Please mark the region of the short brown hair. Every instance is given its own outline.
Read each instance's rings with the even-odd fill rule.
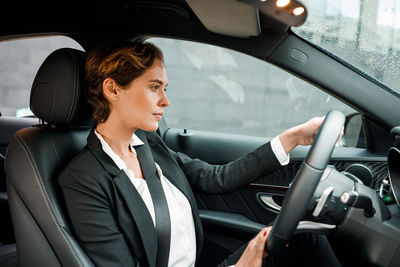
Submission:
[[[157,61],[164,62],[163,55],[160,49],[152,43],[144,42],[134,42],[124,41],[105,44],[96,48],[89,53],[86,63],[85,70],[85,90],[89,103],[93,109],[93,115],[95,123],[105,122],[109,116],[110,110],[109,104],[103,94],[103,81],[107,78],[113,79],[120,87],[125,88],[136,78],[140,76],[146,71],[153,66]]]

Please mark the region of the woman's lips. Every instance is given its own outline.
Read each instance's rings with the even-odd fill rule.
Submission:
[[[162,118],[163,113],[153,113],[153,114],[156,118],[159,122]]]

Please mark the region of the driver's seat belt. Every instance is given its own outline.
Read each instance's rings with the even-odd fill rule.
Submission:
[[[158,242],[156,264],[157,267],[167,267],[169,258],[171,233],[170,216],[166,198],[162,186],[160,178],[158,175],[154,160],[148,144],[137,146],[134,147],[138,155],[139,161],[150,192],[154,207],[156,223],[157,238]]]

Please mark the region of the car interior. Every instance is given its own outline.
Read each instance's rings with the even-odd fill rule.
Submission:
[[[268,240],[268,251],[278,251],[293,234],[308,232],[326,234],[342,266],[400,266],[400,153],[399,147],[400,125],[400,97],[399,93],[331,53],[297,35],[293,28],[306,23],[310,7],[299,1],[291,1],[281,9],[276,1],[231,0],[115,1],[106,0],[81,2],[73,0],[50,3],[39,1],[6,2],[4,9],[15,15],[10,24],[1,17],[0,42],[13,40],[54,35],[68,36],[81,45],[84,51],[71,48],[61,48],[54,51],[41,63],[30,88],[29,108],[34,115],[25,117],[0,115],[0,166],[0,209],[1,215],[0,244],[0,266],[93,266],[92,262],[77,240],[71,228],[58,180],[58,176],[68,163],[86,144],[86,138],[93,125],[91,110],[83,92],[84,63],[89,51],[100,44],[116,40],[151,40],[161,37],[217,46],[238,52],[272,65],[315,87],[351,107],[356,113],[347,114],[334,110],[328,110],[325,121],[312,146],[298,147],[290,153],[290,163],[279,170],[235,191],[219,195],[195,193],[204,231],[204,244],[197,266],[215,266],[249,240],[267,225],[273,225],[274,233]],[[171,149],[205,161],[211,164],[225,164],[264,144],[269,138],[229,132],[220,132],[169,126],[173,119],[167,117],[161,121],[157,132]],[[30,23],[16,24],[17,13]],[[305,8],[297,17],[292,14],[296,8]],[[296,108],[284,111],[296,118]],[[336,141],[343,126],[344,134],[341,141]]]

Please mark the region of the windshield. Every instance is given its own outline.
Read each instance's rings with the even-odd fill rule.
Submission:
[[[352,65],[358,69],[394,90],[400,93],[400,1],[393,0],[300,0],[307,7],[308,17],[306,21],[302,26],[291,29],[301,37],[330,52],[342,60]]]

